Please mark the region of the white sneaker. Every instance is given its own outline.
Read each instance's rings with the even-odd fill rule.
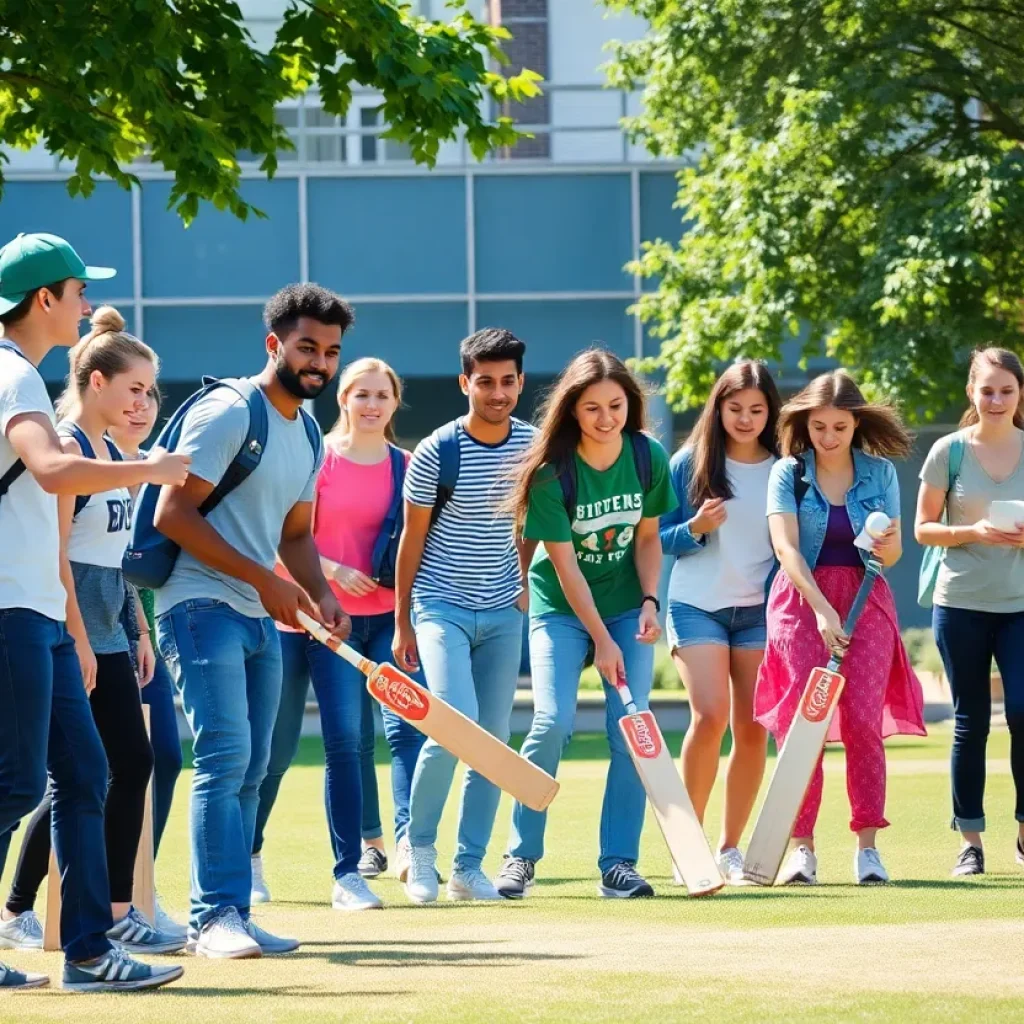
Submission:
[[[251,939],[257,943],[263,955],[276,955],[288,953],[298,949],[300,944],[298,940],[292,938],[277,936],[260,927],[250,916],[242,925]]]
[[[435,902],[438,897],[438,885],[436,869],[436,848],[432,845],[418,847],[410,847],[410,860],[405,887],[406,896],[414,902],[422,904]]]
[[[380,898],[372,891],[364,878],[357,872],[350,872],[335,881],[332,896],[332,909],[354,911],[376,909],[382,908],[383,904]]]
[[[777,881],[778,885],[817,885],[817,859],[815,853],[805,846],[801,846],[791,852],[782,869]]]
[[[458,901],[477,900],[492,901],[502,899],[501,895],[488,877],[480,869],[455,867],[447,884],[448,899]]]
[[[271,899],[271,894],[263,876],[263,867],[261,854],[251,856],[251,869],[252,879],[250,900],[251,904],[269,903]]]
[[[155,900],[155,921],[153,922],[157,930],[166,934],[184,939],[187,934],[187,927],[174,920],[163,908],[158,895]]]
[[[717,862],[722,875],[727,884],[735,886],[747,884],[744,875],[744,859],[740,849],[733,847],[723,849],[718,853]]]
[[[0,921],[0,948],[19,950],[38,950],[42,948],[43,942],[43,930],[38,918],[33,910],[28,910],[7,921]]]
[[[394,858],[394,872],[395,876],[399,881],[404,883],[406,881],[410,865],[411,858],[410,843],[407,835],[397,842]]]
[[[890,878],[883,864],[878,851],[875,847],[857,850],[854,863],[855,877],[859,885],[884,884],[889,882]]]
[[[219,914],[202,928],[195,945],[195,955],[215,959],[233,959],[258,958],[264,955],[260,945],[249,933],[236,908],[230,907]]]

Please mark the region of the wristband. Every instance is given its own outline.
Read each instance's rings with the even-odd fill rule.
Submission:
[[[643,596],[641,604],[642,605],[648,601],[654,604],[656,612],[660,613],[661,609],[660,602],[656,596],[648,594]]]

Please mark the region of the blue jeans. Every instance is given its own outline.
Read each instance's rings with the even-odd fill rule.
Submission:
[[[48,771],[53,781],[52,822],[55,855],[61,874],[61,941],[67,960],[76,961],[99,957],[112,948],[105,934],[112,926],[104,828],[104,807],[108,775],[107,761],[84,688],[74,644],[64,625],[27,609],[1,609],[0,614],[0,874],[15,825],[43,800]]]
[[[414,605],[413,618],[419,656],[430,691],[478,723],[489,732],[507,743],[521,652],[523,615],[514,605],[502,609],[474,611],[441,600],[425,600]],[[456,758],[430,738],[422,748],[413,780],[410,808],[409,836],[412,847],[435,844],[438,827],[455,772]],[[467,770],[463,786],[454,869],[480,868],[489,842],[500,797],[499,789],[473,770]]]
[[[591,637],[575,615],[550,613],[531,617],[530,646],[535,713],[531,727],[520,754],[554,776],[572,734],[579,681]],[[598,867],[603,873],[620,861],[637,862],[647,799],[617,724],[626,711],[615,687],[603,679],[606,702],[606,729],[611,752],[601,817]],[[613,639],[622,651],[629,688],[639,710],[647,708],[652,683],[654,646],[636,642],[639,611],[631,611],[603,620]],[[533,811],[516,802],[513,809],[509,854],[536,861],[543,857],[546,812]]]
[[[335,878],[356,870],[361,850],[361,824],[365,819],[364,767],[362,761],[362,747],[367,713],[364,698],[369,699],[363,674],[306,634],[280,633],[284,668],[282,698],[274,730],[267,774],[261,786],[253,848],[254,854],[262,851],[264,831],[284,774],[297,753],[307,692],[311,679],[318,701],[325,752],[325,807],[335,864]],[[396,727],[385,717],[385,729],[391,742],[394,761],[392,773],[397,819],[401,803],[403,833],[408,817],[408,796],[415,760],[424,737],[392,712],[387,713],[400,727]],[[391,613],[375,616],[353,616],[350,645],[374,661],[388,660],[394,627]],[[374,774],[373,801],[377,793]]]
[[[154,757],[153,782],[153,808],[154,852],[159,850],[160,843],[170,812],[176,783],[182,769],[183,760],[174,700],[174,684],[163,659],[157,656],[154,678],[141,691],[142,703],[150,707],[150,740]]]
[[[160,651],[182,695],[184,710],[194,738],[194,772],[191,803],[191,924],[199,930],[222,909],[235,906],[245,918],[249,912],[251,885],[250,860],[259,788],[265,774],[281,691],[282,669],[278,632],[270,618],[249,618],[238,613],[225,604],[208,598],[181,602],[159,618],[157,625]]]
[[[1024,613],[1000,613],[968,610],[935,605],[933,609],[933,628],[953,697],[955,722],[952,756],[953,829],[984,832],[986,823],[983,805],[986,776],[986,750],[991,718],[991,664],[994,657],[1003,682],[1006,718],[1011,737],[1010,760],[1016,794],[1015,817],[1018,822],[1024,822]]]

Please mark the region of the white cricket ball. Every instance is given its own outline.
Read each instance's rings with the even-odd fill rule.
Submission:
[[[868,515],[865,524],[865,530],[869,536],[876,538],[880,536],[888,529],[891,524],[891,518],[883,512],[879,511],[874,511]]]

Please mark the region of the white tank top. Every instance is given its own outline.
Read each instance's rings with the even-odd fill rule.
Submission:
[[[127,488],[117,488],[90,496],[88,502],[74,518],[67,543],[67,553],[70,561],[90,565],[120,569],[123,555],[130,539],[132,507],[132,498]]]

